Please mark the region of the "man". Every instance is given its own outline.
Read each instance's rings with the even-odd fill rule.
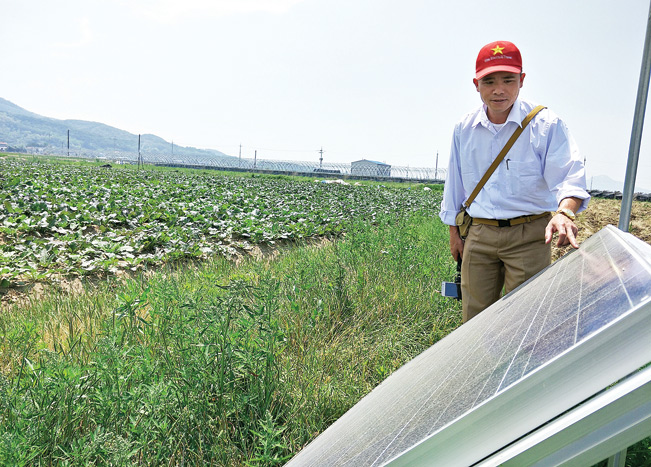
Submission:
[[[551,263],[551,242],[553,234],[558,233],[557,246],[571,244],[577,249],[575,214],[585,209],[590,197],[587,192],[582,158],[565,124],[557,115],[545,108],[531,120],[467,210],[474,219],[465,242],[460,236],[455,217],[497,155],[535,105],[518,97],[525,78],[520,51],[512,42],[498,41],[483,46],[477,58],[474,84],[483,102],[482,106],[464,117],[455,127],[440,216],[441,220],[450,226],[450,249],[455,260],[462,258],[462,294],[463,322],[468,321],[500,298],[503,288],[507,294]]]

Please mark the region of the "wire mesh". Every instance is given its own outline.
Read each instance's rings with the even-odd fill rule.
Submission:
[[[128,152],[116,151],[110,154],[87,151],[70,154],[75,157],[80,157],[98,160],[104,160],[118,164],[137,164],[140,156],[145,163],[166,166],[244,171],[264,172],[309,175],[317,177],[332,177],[387,179],[423,181],[444,181],[447,170],[443,168],[396,166],[373,161],[363,160],[350,163],[324,163],[303,161],[275,160],[256,158],[240,158],[228,156],[184,155],[173,155],[169,154]]]

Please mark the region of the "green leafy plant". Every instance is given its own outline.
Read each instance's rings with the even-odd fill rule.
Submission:
[[[183,259],[204,259],[213,255],[231,256],[236,250],[255,244],[304,239],[313,236],[337,236],[343,233],[352,218],[374,223],[378,215],[408,216],[416,212],[435,212],[440,193],[378,185],[343,186],[282,178],[217,176],[200,172],[137,171],[121,168],[104,169],[96,166],[47,163],[9,159],[0,161],[0,169],[7,181],[0,195],[0,279],[6,287],[23,280],[30,282],[49,280],[51,276],[77,276],[114,274],[122,270],[132,271]]]

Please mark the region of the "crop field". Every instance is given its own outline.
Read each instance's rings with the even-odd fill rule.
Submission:
[[[448,229],[437,217],[442,191],[440,186],[323,183],[314,180],[154,168],[116,167],[5,157],[0,166],[0,465],[24,466],[151,465],[277,466],[285,463],[390,374],[461,324],[460,303],[439,295],[441,281],[453,279],[456,267],[448,250]],[[629,465],[648,465],[649,439],[628,450]],[[272,247],[282,254],[255,257],[247,251]],[[73,290],[64,285],[71,278],[83,285]],[[600,219],[590,218],[590,228],[597,228]],[[638,223],[646,213],[637,209]]]
[[[5,160],[0,162],[0,286],[7,286],[27,280],[41,280],[53,276],[87,275],[137,269],[180,259],[200,259],[216,254],[231,255],[254,244],[341,234],[345,222],[355,218],[372,221],[382,213],[400,213],[405,215],[418,210],[436,212],[436,198],[421,189],[409,192],[376,185],[343,186],[314,182],[254,177],[217,177],[212,174],[130,170],[117,168],[38,163]]]

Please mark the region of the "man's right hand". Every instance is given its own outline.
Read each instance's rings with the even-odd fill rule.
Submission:
[[[464,240],[462,240],[457,226],[449,226],[450,238],[450,249],[455,262],[462,258],[464,245]]]

